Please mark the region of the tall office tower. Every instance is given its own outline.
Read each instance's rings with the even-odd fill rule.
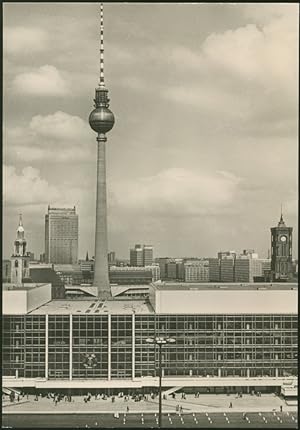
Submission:
[[[158,265],[159,263],[160,271],[160,276],[161,280],[166,280],[167,278],[167,263],[172,260],[171,259],[167,257],[163,257],[159,258],[156,258],[155,261]]]
[[[220,281],[223,282],[234,282],[235,280],[234,268],[235,262],[235,256],[230,256],[230,255],[225,257],[220,260]]]
[[[221,273],[220,272],[220,264],[221,260],[218,258],[209,258],[209,281],[212,282],[220,282],[221,278],[220,277]]]
[[[151,265],[153,262],[153,246],[149,245],[144,245],[136,244],[134,249],[130,249],[130,266],[136,266],[134,267]]]
[[[235,266],[234,270],[235,276],[235,282],[254,282],[255,278],[259,278],[263,276],[263,267],[262,260],[255,258],[253,259],[246,255],[241,255],[235,259]]]
[[[134,249],[130,249],[130,266],[138,267],[139,266],[143,266],[143,249],[142,245],[138,244],[136,244]]]
[[[116,261],[116,253],[113,251],[112,251],[108,253],[108,264],[111,265],[115,265]]]
[[[281,282],[291,280],[293,276],[292,273],[292,227],[287,227],[283,219],[282,213],[277,227],[271,227],[271,272],[272,280]]]
[[[76,264],[78,259],[78,216],[75,208],[52,208],[48,205],[48,212],[45,216],[45,257],[46,263],[61,264]]]
[[[95,90],[94,108],[89,117],[89,123],[91,127],[97,134],[97,186],[96,209],[95,253],[95,264],[94,281],[93,285],[97,288],[97,292],[98,298],[103,300],[111,298],[111,292],[109,283],[108,268],[108,260],[107,256],[108,252],[107,225],[107,202],[106,179],[106,169],[105,144],[107,140],[106,133],[112,129],[115,121],[114,116],[109,107],[108,91],[105,86],[104,79],[104,64],[103,15],[103,5],[101,2],[100,9],[100,61],[99,82],[98,86]]]
[[[21,214],[19,220],[19,225],[17,229],[17,235],[16,239],[14,243],[14,251],[11,257],[11,283],[21,286],[24,280],[30,278],[29,271],[29,263],[30,257],[26,251],[26,247],[27,243],[25,237],[25,232],[23,227],[22,218]]]
[[[147,266],[152,264],[153,262],[153,246],[149,245],[144,245],[143,248],[143,266]]]

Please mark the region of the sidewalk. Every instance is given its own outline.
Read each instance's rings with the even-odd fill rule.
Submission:
[[[71,414],[82,413],[88,414],[97,413],[112,413],[117,412],[122,413],[158,413],[158,397],[153,400],[136,402],[132,400],[125,402],[123,398],[116,398],[114,404],[109,398],[106,400],[97,400],[93,397],[88,403],[85,403],[82,396],[74,396],[71,402],[60,401],[57,405],[50,399],[44,398],[34,401],[34,396],[29,396],[29,400],[11,403],[4,403],[2,413],[13,414],[29,413],[44,414],[48,413],[63,414],[67,413]],[[183,413],[202,412],[265,412],[280,411],[280,406],[282,406],[284,412],[297,412],[297,406],[287,406],[283,400],[277,396],[270,394],[263,395],[259,397],[249,395],[245,395],[241,398],[236,398],[235,395],[201,395],[197,398],[192,395],[186,395],[186,399],[182,399],[179,393],[175,399],[170,398],[162,401],[163,413],[175,413],[177,404],[182,407]],[[228,408],[231,401],[233,408]],[[127,412],[127,405],[129,408],[129,412]]]

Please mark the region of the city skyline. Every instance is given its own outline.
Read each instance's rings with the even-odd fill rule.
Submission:
[[[109,249],[114,249],[120,257],[128,256],[128,245],[132,243],[152,243],[158,255],[214,255],[221,249],[253,248],[264,257],[270,247],[270,228],[278,224],[281,202],[287,225],[294,227],[294,258],[297,251],[297,54],[297,5],[243,5],[209,4],[184,5],[106,4],[105,9],[107,26],[106,35],[106,78],[117,122],[107,146],[108,172]],[[93,254],[95,207],[95,182],[96,154],[93,135],[90,131],[87,119],[92,106],[91,100],[97,74],[97,33],[95,29],[97,4],[72,4],[72,8],[57,3],[47,4],[6,4],[4,8],[4,160],[5,164],[4,231],[4,257],[10,256],[18,213],[23,212],[30,250],[38,254],[44,251],[43,218],[48,204],[60,206],[77,206],[80,221],[79,255]],[[30,11],[24,20],[23,7]]]

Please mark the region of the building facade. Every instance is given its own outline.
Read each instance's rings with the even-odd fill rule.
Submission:
[[[149,245],[144,245],[136,244],[134,248],[130,250],[130,266],[138,267],[139,266],[147,266],[152,265],[153,261],[153,246]]]
[[[288,281],[293,279],[292,258],[292,227],[287,227],[285,223],[281,213],[281,217],[277,227],[271,227],[271,267],[272,279],[275,281]]]
[[[235,261],[235,257],[230,256],[226,256],[220,260],[220,281],[223,282],[234,282],[235,280],[235,274],[234,269]]]
[[[184,281],[187,282],[209,282],[209,262],[207,261],[196,261],[192,262],[188,262],[184,263]]]
[[[2,282],[6,282],[7,283],[11,281],[11,260],[5,259],[3,260],[2,261]]]
[[[52,208],[48,205],[48,212],[45,216],[45,257],[46,263],[61,264],[76,264],[78,259],[78,216],[75,208]]]
[[[14,387],[21,386],[73,388],[112,387],[137,388],[157,386],[158,366],[158,350],[145,340],[152,336],[168,336],[175,339],[175,343],[165,346],[162,352],[163,386],[211,387],[280,387],[288,379],[297,377],[297,344],[298,340],[297,297],[297,284],[276,285],[262,284],[257,287],[249,284],[242,289],[233,285],[224,290],[222,285],[174,285],[152,285],[149,302],[138,300],[117,300],[102,302],[98,300],[64,301],[52,301],[27,312],[5,313],[3,321],[3,385]]]
[[[235,259],[235,265],[234,269],[235,277],[235,282],[254,282],[256,278],[262,278],[264,274],[263,267],[263,260],[256,258],[250,258],[247,256],[242,256]]]

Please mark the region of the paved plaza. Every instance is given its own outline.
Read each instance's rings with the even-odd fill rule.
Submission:
[[[154,413],[158,411],[158,397],[151,399],[149,395],[147,400],[142,400],[137,402],[131,399],[127,401],[116,396],[113,403],[109,396],[106,400],[100,399],[96,400],[94,396],[85,404],[83,396],[72,396],[72,403],[64,400],[59,401],[56,406],[54,400],[44,397],[38,397],[38,401],[35,401],[35,396],[30,395],[27,397],[21,398],[19,402],[16,399],[13,403],[8,401],[3,401],[3,413],[63,413],[67,413],[80,412],[84,413],[107,412],[131,413],[152,412]],[[234,395],[214,394],[204,394],[197,397],[191,394],[186,394],[186,398],[182,399],[179,392],[174,400],[170,395],[167,399],[162,401],[163,411],[169,413],[174,413],[178,407],[182,408],[183,413],[200,412],[279,412],[281,406],[283,411],[297,412],[297,406],[288,406],[283,399],[273,394],[263,394],[259,397],[254,395],[244,394],[241,398]]]

